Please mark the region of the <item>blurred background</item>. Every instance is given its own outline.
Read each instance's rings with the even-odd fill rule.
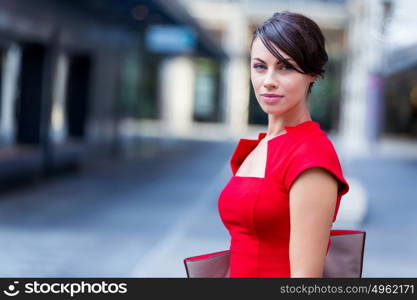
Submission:
[[[217,197],[231,175],[229,160],[239,138],[256,138],[259,132],[266,131],[267,117],[258,105],[250,83],[249,45],[254,29],[275,12],[286,10],[302,13],[316,21],[324,33],[329,57],[325,77],[314,86],[309,103],[312,116],[333,141],[351,189],[343,198],[334,229],[361,229],[367,232],[363,277],[417,277],[417,20],[414,15],[417,5],[413,0],[124,0],[0,0],[0,239],[0,277],[186,277],[183,261],[185,257],[228,249],[230,238],[218,215]]]

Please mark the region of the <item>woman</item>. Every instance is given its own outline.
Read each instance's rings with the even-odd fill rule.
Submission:
[[[268,116],[268,125],[267,132],[259,133],[258,139],[240,139],[231,159],[232,177],[220,194],[218,204],[220,216],[231,236],[230,277],[322,277],[325,259],[330,242],[330,229],[336,218],[342,196],[348,192],[349,187],[343,175],[339,160],[331,141],[317,123],[311,119],[308,104],[308,96],[315,81],[324,74],[324,66],[328,59],[321,30],[314,21],[300,14],[285,12],[275,14],[256,29],[251,45],[251,81],[259,105]]]

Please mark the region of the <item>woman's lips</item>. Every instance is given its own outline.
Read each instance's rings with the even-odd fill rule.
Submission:
[[[283,98],[283,96],[261,96],[261,99],[265,102],[269,104],[272,104],[277,102]]]

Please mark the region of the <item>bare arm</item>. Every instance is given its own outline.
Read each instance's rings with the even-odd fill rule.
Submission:
[[[305,171],[295,180],[290,190],[290,222],[291,226],[290,237],[290,261],[291,277],[322,277],[331,226],[335,209],[337,194],[337,180],[327,171],[321,168],[313,168]]]

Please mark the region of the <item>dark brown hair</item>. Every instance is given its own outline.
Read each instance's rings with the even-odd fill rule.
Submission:
[[[290,65],[297,71],[304,74],[317,75],[323,78],[325,73],[324,66],[328,60],[328,56],[325,47],[325,39],[318,25],[312,20],[302,14],[285,11],[275,13],[254,31],[252,41],[250,45],[251,50],[254,40],[259,37],[265,46],[277,59],[277,60],[285,65]],[[277,47],[293,58],[301,69],[301,70],[292,65],[279,54],[274,47]],[[309,86],[308,92],[310,94],[313,82]]]

